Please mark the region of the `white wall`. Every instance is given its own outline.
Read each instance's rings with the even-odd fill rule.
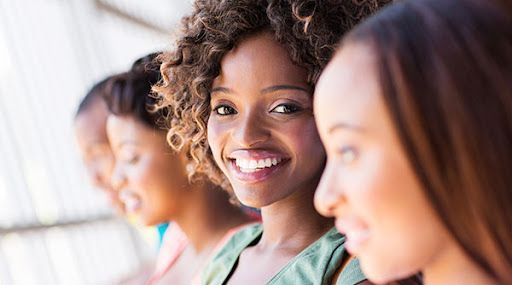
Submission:
[[[72,118],[79,101],[93,83],[108,75],[128,68],[135,59],[150,52],[165,49],[170,43],[171,28],[190,5],[187,1],[128,0],[106,1],[140,17],[146,17],[154,24],[165,26],[164,30],[170,29],[168,34],[150,30],[98,9],[93,0],[0,0],[0,284],[101,284],[133,270],[147,253],[141,251],[129,228],[122,221],[108,218],[111,212],[105,199],[89,185],[75,147],[72,131]],[[63,227],[50,227],[55,224],[88,220],[92,223]],[[42,226],[47,228],[15,232],[11,229]],[[96,222],[97,217],[107,218]]]

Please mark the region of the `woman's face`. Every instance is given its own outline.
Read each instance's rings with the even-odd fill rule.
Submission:
[[[94,186],[102,190],[108,197],[112,206],[120,212],[124,212],[123,206],[119,199],[117,194],[110,184],[110,180],[114,164],[114,157],[110,147],[106,132],[106,119],[108,115],[108,110],[102,100],[98,98],[97,102],[93,102],[89,109],[85,110],[77,116],[74,122],[75,138],[90,179]]]
[[[314,191],[324,166],[325,154],[317,132],[312,111],[312,92],[306,81],[306,71],[292,63],[286,50],[274,40],[272,33],[260,33],[244,40],[224,57],[221,63],[221,73],[213,82],[211,94],[211,113],[208,123],[208,139],[215,161],[228,178],[238,199],[245,205],[260,208],[308,190]]]
[[[326,167],[315,196],[315,206],[323,215],[336,217],[336,227],[347,236],[346,248],[359,257],[363,270],[370,280],[380,283],[409,276],[437,260],[451,239],[430,206],[415,175],[402,147],[383,99],[371,49],[364,45],[354,44],[346,46],[335,56],[322,75],[315,93],[315,114],[321,137],[325,145],[328,158]]]
[[[110,115],[107,122],[107,132],[116,160],[114,171],[112,178],[112,184],[119,192],[120,199],[124,202],[127,212],[136,214],[145,225],[152,225],[168,221],[172,218],[182,205],[181,201],[187,189],[188,184],[181,160],[171,150],[167,145],[164,132],[149,127],[131,116],[118,116]]]

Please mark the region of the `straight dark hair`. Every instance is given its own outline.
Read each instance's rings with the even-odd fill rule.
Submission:
[[[386,8],[355,29],[343,40],[342,45],[353,44],[369,44],[373,49],[379,70],[382,92],[405,151],[428,199],[447,229],[469,257],[480,267],[501,284],[512,284],[512,62],[512,16],[510,3],[496,1],[446,0],[414,0],[398,2]]]

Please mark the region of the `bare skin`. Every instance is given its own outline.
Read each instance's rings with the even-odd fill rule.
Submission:
[[[332,220],[318,215],[313,206],[313,196],[325,163],[325,154],[317,133],[312,112],[312,96],[310,88],[306,82],[306,72],[292,63],[286,50],[275,41],[270,33],[262,33],[245,39],[233,50],[225,56],[221,64],[221,73],[213,83],[211,104],[212,112],[208,124],[208,138],[216,162],[229,179],[237,196],[244,205],[261,208],[263,227],[263,234],[257,244],[244,250],[228,284],[265,284],[293,258],[328,231],[333,225]],[[234,166],[235,161],[273,158],[283,160],[268,173],[257,171],[249,174]]]
[[[110,147],[106,131],[106,121],[109,113],[106,105],[101,98],[96,98],[91,104],[88,109],[84,110],[75,117],[74,124],[75,137],[78,147],[91,182],[97,188],[104,192],[109,200],[113,208],[120,214],[124,214],[124,208],[117,195],[110,183],[110,177],[113,169],[114,159],[112,151]]]
[[[292,259],[308,246],[319,238],[332,227],[331,221],[323,219],[311,211],[312,203],[306,202],[313,197],[303,197],[289,197],[290,201],[281,201],[277,202],[272,205],[262,208],[263,232],[261,239],[257,244],[244,250],[240,256],[238,265],[231,278],[229,279],[228,284],[265,284],[285,266]]]
[[[189,183],[185,170],[185,159],[182,155],[173,153],[167,145],[164,132],[149,127],[130,116],[116,116],[110,115],[107,124],[107,129],[116,160],[116,164],[113,176],[113,184],[118,191],[126,193],[131,201],[127,210],[138,216],[142,222],[148,225],[155,225],[159,223],[172,221],[179,225],[187,237],[189,244],[173,266],[166,273],[165,278],[166,284],[189,284],[194,275],[204,266],[212,251],[221,238],[232,228],[250,221],[248,217],[237,207],[231,204],[226,193],[206,183]]]
[[[319,130],[326,147],[329,159],[315,197],[316,208],[324,215],[336,218],[336,227],[347,235],[346,249],[358,256],[363,270],[368,278],[380,284],[404,278],[419,272],[423,273],[424,284],[497,284],[466,255],[444,225],[426,197],[424,191],[407,158],[384,100],[372,48],[363,44],[348,44],[341,49],[326,68],[319,81],[315,94],[315,114]]]

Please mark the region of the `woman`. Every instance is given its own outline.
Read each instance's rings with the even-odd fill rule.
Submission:
[[[124,214],[124,208],[117,195],[110,185],[110,177],[113,169],[114,159],[108,140],[106,132],[106,122],[109,112],[103,99],[108,80],[113,77],[110,76],[95,84],[81,101],[75,115],[74,122],[74,128],[76,141],[88,174],[94,186],[106,193],[111,205],[120,214]]]
[[[166,144],[166,132],[160,123],[162,116],[166,115],[164,109],[154,113],[149,107],[156,102],[150,95],[151,85],[157,83],[160,78],[158,65],[152,61],[157,56],[153,54],[137,61],[131,71],[111,79],[108,103],[111,114],[107,121],[107,133],[116,160],[112,183],[126,206],[126,211],[136,214],[145,225],[153,225],[170,221],[174,222],[166,233],[155,272],[147,284],[162,282],[169,284],[194,284],[199,282],[199,273],[217,247],[221,246],[230,235],[233,229],[250,221],[239,208],[229,202],[228,195],[210,183],[199,181],[190,184],[186,172],[186,154],[173,152]]]
[[[347,249],[359,258],[363,270],[370,280],[379,283],[397,279],[422,271],[425,284],[512,284],[512,182],[510,173],[512,162],[512,12],[496,1],[413,0],[395,3],[356,28],[342,42],[341,47],[322,75],[315,94],[315,113],[321,137],[326,147],[328,162],[316,195],[316,208],[326,216],[334,216],[339,230],[347,235]]]
[[[183,35],[178,39],[175,52],[169,55],[162,66],[165,83],[155,90],[164,95],[163,107],[169,105],[172,111],[169,143],[176,149],[186,148],[191,158],[191,176],[206,174],[212,181],[231,191],[242,204],[261,209],[262,224],[246,228],[237,233],[208,266],[203,278],[204,284],[324,284],[337,281],[343,284],[358,284],[365,279],[359,271],[356,261],[348,264],[349,257],[343,247],[344,238],[333,229],[332,220],[321,217],[313,208],[313,195],[325,164],[325,153],[318,136],[312,112],[312,95],[317,78],[333,52],[337,39],[360,20],[388,1],[196,1],[193,14],[184,19]]]

